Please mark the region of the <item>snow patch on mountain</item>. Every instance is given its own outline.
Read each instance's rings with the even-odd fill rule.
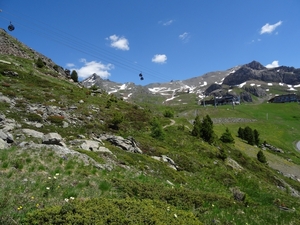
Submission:
[[[242,83],[238,85],[236,85],[240,88],[241,88],[245,85],[246,85],[247,82],[244,82]]]

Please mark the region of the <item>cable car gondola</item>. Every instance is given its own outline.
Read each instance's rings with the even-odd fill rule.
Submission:
[[[8,26],[8,30],[11,31],[12,31],[16,28],[14,26],[10,21],[10,25]]]
[[[144,80],[142,73],[139,74],[140,80]]]

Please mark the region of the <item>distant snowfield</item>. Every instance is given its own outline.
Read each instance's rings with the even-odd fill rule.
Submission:
[[[185,92],[186,93],[196,93],[199,99],[200,100],[206,97],[205,96],[204,93],[205,87],[209,85],[207,81],[200,81],[198,84],[190,86],[181,81],[175,81],[171,83],[176,85],[176,87],[171,87],[167,85],[165,87],[159,86],[161,87],[156,87],[148,88],[149,91],[153,94],[158,94],[167,98],[164,102],[166,102],[171,101],[175,99],[180,96],[175,96],[175,93]],[[284,83],[278,82],[280,83],[271,83],[266,83],[266,85],[270,87],[276,85],[274,86],[278,85],[283,87],[287,87],[286,91],[299,91],[295,88],[300,88],[300,84],[296,85],[289,85]],[[131,90],[131,89],[127,83],[124,84],[116,86],[109,88],[112,89],[107,92],[110,94],[115,93],[122,90]],[[251,87],[261,87],[261,84],[257,84],[254,80],[253,83],[248,83]],[[247,81],[237,85],[235,87],[242,88],[247,84]],[[128,95],[123,97],[124,100],[128,100],[131,96],[132,98],[133,93],[129,93]],[[222,85],[225,78],[221,78],[220,82],[214,82],[217,84]],[[266,93],[267,92],[271,91],[270,90],[269,88],[265,88]],[[234,70],[228,73],[228,75],[235,72],[235,70]],[[88,80],[92,85],[92,79]],[[228,90],[229,93],[233,90]],[[180,99],[177,100],[180,102]]]

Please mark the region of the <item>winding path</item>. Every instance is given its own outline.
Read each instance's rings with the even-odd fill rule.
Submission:
[[[165,128],[169,126],[171,126],[175,124],[175,120],[171,119],[170,118],[171,123],[167,125],[166,125],[162,128]]]

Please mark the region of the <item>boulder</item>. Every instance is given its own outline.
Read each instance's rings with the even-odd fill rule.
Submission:
[[[8,147],[8,146],[7,142],[2,139],[0,139],[0,150],[5,149],[9,148]]]
[[[80,147],[85,150],[96,151],[99,147],[99,142],[91,140],[84,140],[82,144],[81,143]]]
[[[138,147],[134,139],[131,137],[126,138],[126,139],[120,136],[110,135],[104,134],[100,136],[101,141],[102,140],[106,140],[110,142],[112,144],[124,150],[129,152],[142,154],[142,150]]]
[[[0,130],[0,139],[2,139],[2,140],[7,142],[8,143],[12,143],[14,142],[13,135],[7,132],[5,132],[2,130]]]
[[[45,135],[44,134],[42,144],[46,144],[57,145],[64,146],[64,144],[62,142],[62,137],[57,133],[49,133]]]
[[[22,129],[22,131],[25,135],[36,138],[42,139],[44,138],[44,134],[41,132],[36,131],[31,129]]]

